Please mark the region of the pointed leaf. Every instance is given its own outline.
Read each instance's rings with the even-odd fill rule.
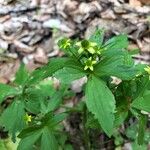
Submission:
[[[150,91],[148,90],[146,90],[143,95],[137,98],[132,102],[131,106],[137,109],[147,111],[145,112],[150,112]]]
[[[49,132],[48,128],[44,128],[42,132],[44,133],[42,133],[41,142],[41,150],[58,150],[58,145],[57,141],[55,137],[52,133]]]
[[[18,90],[13,87],[12,87],[8,85],[2,84],[0,82],[0,103],[4,101],[4,99],[8,97],[8,96],[12,96],[17,94],[18,92]]]
[[[139,71],[136,67],[137,66],[130,66],[126,65],[125,61],[124,56],[118,55],[120,56],[115,56],[108,58],[107,57],[103,59],[100,63],[96,65],[94,69],[97,75],[102,76],[115,76],[123,80],[130,80],[137,75]]]
[[[9,131],[9,134],[10,132],[13,136],[14,139],[15,137],[16,132],[21,131],[26,125],[25,120],[24,116],[25,117],[24,103],[18,100],[15,100],[2,114],[0,118],[0,124],[5,127],[5,129]]]
[[[102,45],[104,37],[104,30],[102,29],[97,29],[94,33],[89,39],[92,43],[93,42],[97,43],[99,47]]]
[[[28,82],[28,84],[35,84],[44,79],[51,76],[58,70],[63,68],[65,63],[68,61],[68,58],[53,58],[55,59],[51,59],[48,64],[43,67],[40,68],[32,72],[32,73]]]
[[[21,64],[20,68],[19,69],[16,74],[15,81],[13,81],[19,85],[21,85],[25,84],[26,80],[27,81],[29,75],[26,69],[24,64]]]
[[[41,137],[42,131],[43,130],[39,130],[39,129],[35,131],[30,134],[22,139],[21,140],[19,143],[17,150],[33,150],[34,143]]]
[[[141,115],[140,117],[138,131],[138,135],[137,140],[139,145],[143,145],[144,143],[145,132],[147,123],[147,116],[145,115]]]
[[[83,70],[74,69],[74,68],[65,67],[62,69],[57,71],[54,75],[58,80],[59,78],[61,82],[68,84],[77,79],[79,79],[87,75],[85,74],[87,73],[83,72]]]
[[[89,110],[91,112],[95,115],[95,118],[97,118],[101,126],[105,133],[109,136],[111,136],[112,132],[113,132],[114,118],[115,104],[115,100],[113,95],[106,85],[103,81],[93,76],[92,76],[91,80],[90,78],[86,86],[86,94],[85,92],[86,99],[86,103]]]
[[[116,36],[107,41],[104,45],[104,46],[106,50],[112,50],[110,51],[121,49],[127,48],[128,44],[128,42],[127,35],[119,35],[117,36]]]

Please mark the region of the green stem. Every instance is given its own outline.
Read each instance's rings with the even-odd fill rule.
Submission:
[[[90,150],[90,143],[88,131],[86,127],[87,115],[87,110],[86,106],[84,106],[83,111],[83,135],[85,147],[86,150]]]

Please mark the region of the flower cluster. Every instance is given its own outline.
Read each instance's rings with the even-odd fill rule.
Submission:
[[[63,39],[59,42],[59,47],[64,50],[66,51],[64,52],[70,53],[70,51],[73,52],[75,52],[74,55],[79,56],[81,62],[84,66],[84,70],[88,70],[92,71],[94,70],[94,66],[98,61],[100,59],[96,59],[100,56],[101,52],[101,49],[96,42],[95,42],[88,40],[75,41],[65,38]],[[76,51],[73,51],[74,50]]]
[[[97,43],[88,41],[89,40],[82,40],[81,42],[77,42],[76,45],[77,46],[79,47],[78,53],[80,54],[86,52],[90,53],[91,54],[100,54],[100,50],[99,49]]]

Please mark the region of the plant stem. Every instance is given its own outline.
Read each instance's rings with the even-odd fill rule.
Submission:
[[[83,135],[85,147],[86,150],[90,150],[90,142],[87,128],[86,128],[87,114],[87,108],[88,107],[84,106],[83,111]]]

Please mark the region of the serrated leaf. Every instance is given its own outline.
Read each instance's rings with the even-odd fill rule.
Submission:
[[[55,130],[57,130],[59,126],[59,123],[67,116],[64,113],[53,116],[51,112],[49,113],[47,113],[41,120],[41,125],[36,125],[29,127],[25,129],[20,133],[18,137],[22,139],[21,140],[18,147],[18,150],[33,150],[33,146],[36,147],[37,141],[39,146],[40,144],[40,149],[43,150],[58,150],[58,144],[55,137]]]
[[[116,36],[108,40],[104,45],[105,49],[108,50],[112,50],[110,51],[117,50],[127,48],[128,44],[128,42],[127,35],[119,35],[117,36]]]
[[[68,58],[53,58],[55,59],[51,59],[48,64],[43,67],[41,67],[41,68],[34,71],[32,73],[30,76],[30,78],[28,82],[29,85],[38,83],[40,81],[48,77],[52,76],[52,74],[53,74],[58,70],[63,68],[65,63],[68,61]]]
[[[27,136],[23,137],[20,142],[18,146],[17,150],[33,150],[35,146],[34,145],[38,140],[38,142],[40,145],[40,149],[43,150],[58,150],[58,145],[54,135],[50,131],[47,127],[43,127],[45,128],[41,128],[33,131],[27,132]]]
[[[52,81],[48,80],[45,80],[43,81],[36,85],[37,86],[27,88],[26,91],[24,98],[25,102],[25,106],[28,111],[33,113],[36,114],[40,112],[47,111],[45,107],[49,104],[48,103],[49,99],[51,99],[56,91],[53,86]]]
[[[55,72],[54,76],[62,82],[68,84],[77,79],[79,79],[87,75],[86,74],[83,70],[82,70],[66,67],[62,68],[64,69],[59,70],[56,72]]]
[[[147,123],[147,116],[145,115],[140,115],[139,125],[138,130],[138,134],[137,141],[139,145],[143,145],[144,143],[145,132]]]
[[[0,82],[0,103],[4,101],[4,99],[8,97],[8,96],[12,96],[18,94],[19,91],[15,88],[8,85],[2,84]]]
[[[115,119],[114,123],[115,127],[118,127],[123,124],[123,123],[127,117],[128,116],[128,112],[124,112],[126,111],[122,112],[117,112],[115,115]]]
[[[132,150],[147,150],[147,144],[139,145],[137,142],[137,141],[131,143],[132,145],[131,144],[132,148],[131,146]]]
[[[5,129],[9,131],[9,133],[13,134],[12,135],[12,138],[15,139],[15,136],[16,132],[21,131],[26,125],[25,120],[24,116],[25,117],[24,103],[18,100],[15,100],[2,114],[0,118],[0,124],[5,127]]]
[[[102,45],[104,37],[104,30],[102,29],[97,29],[94,33],[89,39],[92,43],[93,42],[97,43],[99,47]]]
[[[134,77],[135,77],[136,73],[137,75],[139,71],[136,67],[137,66],[128,66],[124,61],[124,56],[120,55],[119,56],[115,56],[108,58],[107,57],[103,59],[100,63],[96,65],[94,69],[96,74],[100,76],[115,76],[121,79],[126,80],[130,80]]]
[[[27,80],[29,76],[28,72],[27,71],[24,64],[21,64],[20,68],[19,69],[16,74],[15,79],[15,81],[14,82],[19,85],[24,85]]]
[[[21,140],[19,143],[17,150],[33,150],[34,143],[39,139],[42,133],[42,130],[38,130],[30,133],[28,133],[28,136],[27,136],[22,139]]]
[[[146,90],[143,95],[137,98],[132,102],[131,106],[137,109],[142,110],[148,112],[150,112],[150,91],[148,90]]]
[[[95,119],[93,115],[88,115],[87,121],[85,125],[86,125],[86,128],[97,129],[101,129],[100,125],[97,119]]]
[[[42,131],[41,142],[41,150],[58,150],[58,145],[57,141],[55,137],[52,133],[49,132],[48,128],[44,128]]]
[[[97,118],[101,126],[105,133],[109,136],[111,136],[113,131],[114,120],[115,104],[115,100],[113,95],[106,85],[102,80],[97,78],[93,76],[92,77],[87,83],[86,88],[85,98],[86,96],[86,103],[89,110],[91,112],[95,115],[95,118]]]
[[[58,91],[53,94],[51,99],[48,104],[46,108],[46,112],[53,111],[58,108],[62,101],[63,101],[62,96],[63,98],[64,90],[66,89],[61,89],[63,90]]]

